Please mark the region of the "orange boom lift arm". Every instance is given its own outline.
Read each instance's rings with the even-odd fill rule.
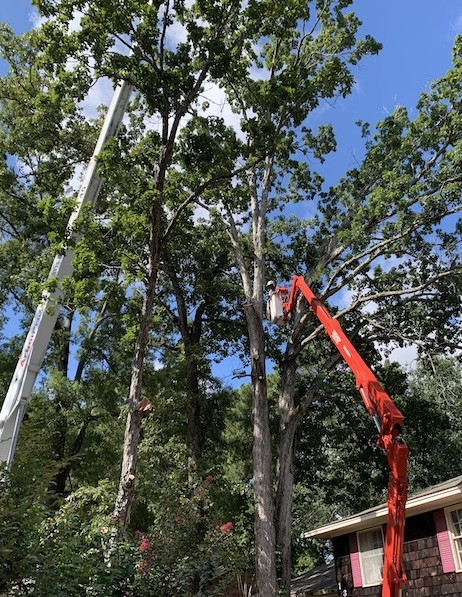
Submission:
[[[294,276],[290,292],[286,288],[269,283],[268,311],[272,322],[280,324],[289,321],[291,313],[295,311],[298,295],[302,294],[341,355],[354,374],[357,388],[368,412],[379,430],[378,445],[385,450],[390,468],[387,503],[388,509],[383,572],[382,597],[399,597],[403,583],[407,580],[402,568],[402,559],[405,521],[405,506],[407,494],[407,466],[409,449],[401,436],[401,431],[404,417],[383,388],[369,367],[347,337],[338,321],[332,317],[324,305],[314,294],[302,276]]]

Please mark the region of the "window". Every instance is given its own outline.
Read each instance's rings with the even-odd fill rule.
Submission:
[[[358,533],[358,543],[363,586],[379,585],[382,581],[384,551],[383,532],[381,526],[377,528]]]
[[[446,516],[448,523],[448,529],[450,533],[450,537],[457,572],[462,570],[462,504],[453,509],[446,509]]]

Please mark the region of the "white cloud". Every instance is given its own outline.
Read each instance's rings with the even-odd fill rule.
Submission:
[[[176,48],[180,43],[184,43],[187,39],[187,31],[186,27],[177,20],[174,21],[168,28],[166,35],[167,46],[171,49]]]
[[[407,346],[394,348],[388,356],[387,358],[391,361],[396,361],[401,365],[407,370],[415,368],[417,363],[417,347],[414,345],[409,345]],[[379,351],[382,353],[381,347],[378,346]]]
[[[363,93],[363,88],[360,80],[358,79],[357,78],[353,84],[352,93],[360,95]]]
[[[31,22],[34,29],[37,29],[44,24],[47,19],[39,14],[37,10],[33,9],[29,14],[28,18],[29,18],[30,23]]]
[[[203,113],[204,116],[214,116],[223,118],[226,125],[231,127],[242,140],[243,134],[240,123],[241,119],[241,114],[233,112],[233,111],[226,97],[225,91],[215,83],[208,81],[200,97],[200,100],[208,102],[209,106]]]
[[[84,113],[87,118],[94,118],[99,115],[98,108],[101,106],[109,106],[110,103],[114,94],[114,88],[112,82],[105,78],[104,79],[100,79],[94,84],[82,103],[81,104]]]
[[[462,33],[462,12],[456,19],[453,23],[452,26],[453,31],[457,33]]]

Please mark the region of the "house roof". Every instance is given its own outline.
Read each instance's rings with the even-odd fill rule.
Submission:
[[[406,505],[406,517],[408,517],[462,502],[462,475],[409,495]],[[348,517],[342,518],[326,525],[302,534],[302,538],[313,538],[326,539],[361,530],[385,523],[388,512],[388,504],[384,503]]]
[[[328,597],[333,596],[337,596],[337,589],[334,562],[318,567],[293,579],[291,583],[291,597],[306,597],[311,596],[315,597],[320,596]]]

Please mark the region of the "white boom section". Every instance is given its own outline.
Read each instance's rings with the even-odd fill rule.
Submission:
[[[15,450],[21,422],[38,373],[42,365],[58,316],[62,293],[60,283],[64,277],[72,275],[73,271],[72,261],[74,253],[67,247],[65,253],[56,255],[47,280],[57,280],[57,289],[52,292],[44,292],[41,302],[37,308],[0,413],[0,466],[5,464],[10,470]],[[131,92],[131,86],[122,81],[116,88],[92,157],[89,162],[78,194],[76,206],[68,222],[67,237],[72,235],[75,221],[81,212],[83,205],[87,203],[95,204],[102,182],[97,173],[97,157],[105,143],[116,135],[125,113]]]

